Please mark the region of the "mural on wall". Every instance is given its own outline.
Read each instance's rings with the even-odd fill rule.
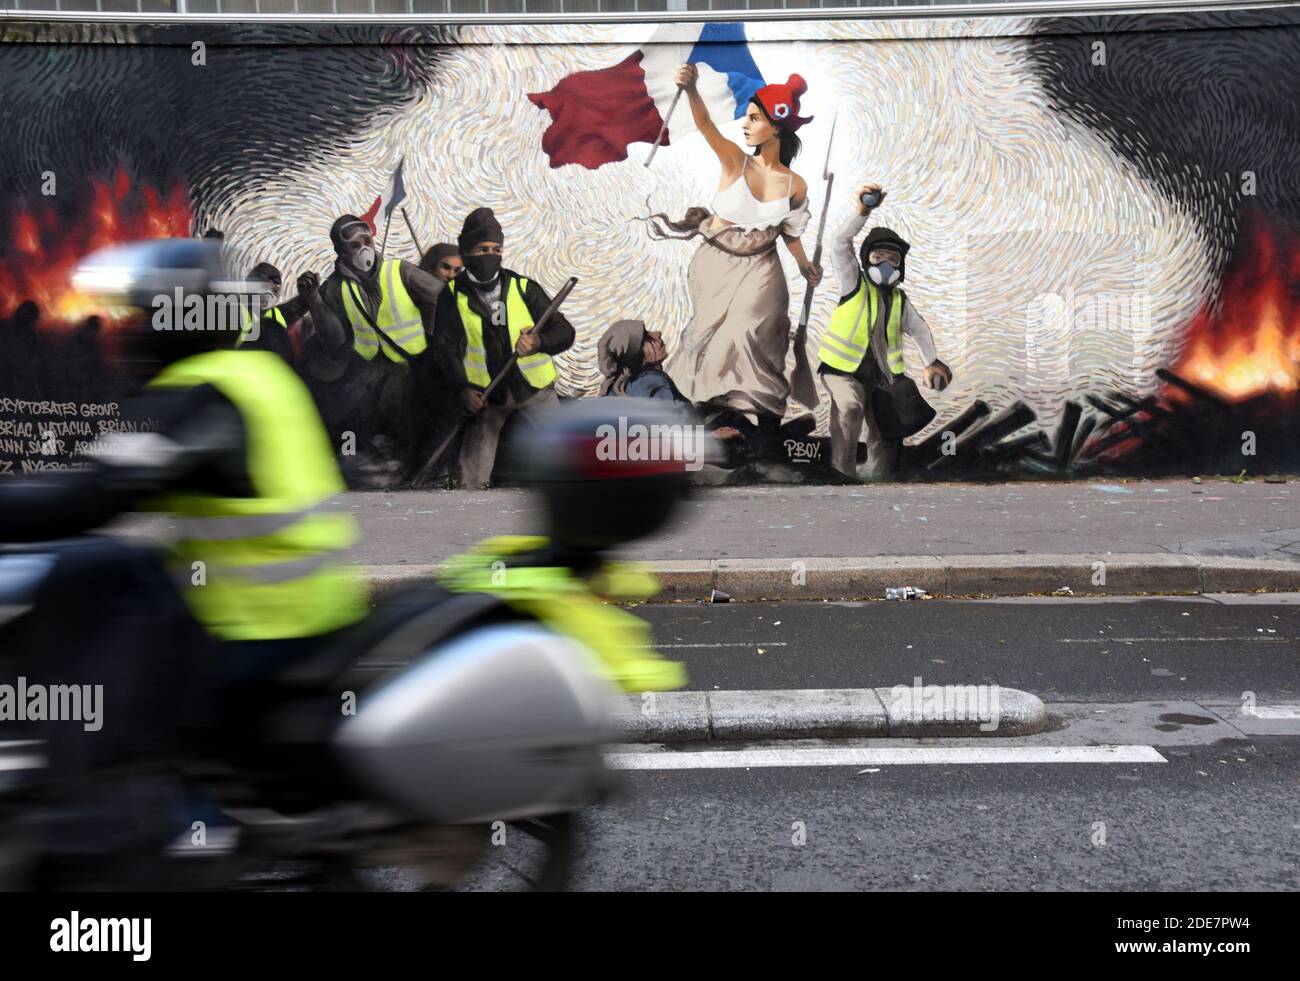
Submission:
[[[310,384],[354,487],[507,483],[500,447],[527,434],[530,414],[557,400],[614,393],[678,400],[719,436],[727,461],[701,478],[726,483],[1300,470],[1300,194],[1300,123],[1287,79],[1300,54],[1300,15],[1282,10],[1149,17],[426,27],[4,25],[0,69],[15,126],[0,150],[0,475],[71,466],[93,437],[116,427],[125,384],[112,366],[117,311],[95,309],[70,282],[79,259],[104,245],[155,236],[220,234],[232,268],[279,293],[254,342],[290,360]]]

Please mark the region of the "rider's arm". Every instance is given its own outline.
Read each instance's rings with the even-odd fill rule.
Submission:
[[[0,542],[34,542],[73,536],[97,527],[132,508],[144,498],[180,485],[210,485],[213,489],[237,493],[249,484],[244,462],[244,427],[237,409],[213,387],[203,386],[187,389],[159,389],[136,401],[132,417],[157,420],[158,431],[119,433],[100,438],[89,467],[0,481]]]

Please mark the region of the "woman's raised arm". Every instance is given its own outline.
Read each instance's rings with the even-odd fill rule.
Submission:
[[[738,169],[743,162],[743,153],[737,145],[724,137],[712,120],[707,107],[697,90],[698,70],[693,63],[685,63],[677,70],[674,81],[685,89],[696,126],[720,160],[725,172]]]

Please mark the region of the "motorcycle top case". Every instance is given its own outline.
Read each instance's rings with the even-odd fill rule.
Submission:
[[[616,717],[623,703],[616,689],[597,671],[592,653],[574,642],[534,625],[510,624],[478,628],[426,654],[395,678],[359,696],[357,714],[347,718],[335,733],[334,746],[355,779],[377,796],[426,820],[447,823],[513,820],[568,811],[589,804],[609,781],[603,762],[603,746],[617,735]]]

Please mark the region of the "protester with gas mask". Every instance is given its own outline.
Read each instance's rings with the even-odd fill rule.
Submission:
[[[322,283],[313,271],[298,277],[299,296],[310,309],[315,332],[308,353],[309,368],[318,381],[336,382],[326,399],[335,404],[325,413],[333,431],[350,430],[357,436],[358,448],[387,459],[387,466],[376,466],[372,455],[370,481],[380,486],[399,482],[406,471],[423,463],[420,450],[434,435],[438,425],[436,390],[441,384],[431,355],[426,354],[434,326],[438,297],[445,284],[411,262],[382,256],[367,222],[353,215],[343,215],[334,222],[329,233],[336,255],[334,272]]]
[[[435,338],[443,355],[440,359],[459,397],[462,411],[472,417],[466,428],[460,454],[460,484],[470,489],[487,487],[491,480],[502,429],[516,412],[531,414],[559,401],[553,386],[558,376],[551,357],[568,349],[575,339],[574,328],[558,310],[538,332],[531,329],[550,304],[550,297],[537,282],[502,266],[504,231],[490,208],[481,207],[469,214],[457,241],[465,269],[450,282],[438,301]],[[490,383],[509,367],[509,371],[489,396],[484,394]],[[519,356],[511,366],[511,355]]]
[[[910,244],[888,228],[874,227],[856,252],[853,244],[871,212],[886,196],[878,185],[868,184],[855,190],[856,213],[839,230],[834,240],[832,257],[841,297],[821,342],[819,373],[831,399],[830,429],[833,467],[848,476],[857,476],[856,455],[858,439],[865,423],[869,478],[880,479],[894,473],[902,440],[889,438],[881,431],[872,408],[872,391],[904,375],[903,335],[915,341],[926,364],[922,380],[929,389],[942,390],[953,380],[950,368],[938,359],[929,327],[901,288]]]

